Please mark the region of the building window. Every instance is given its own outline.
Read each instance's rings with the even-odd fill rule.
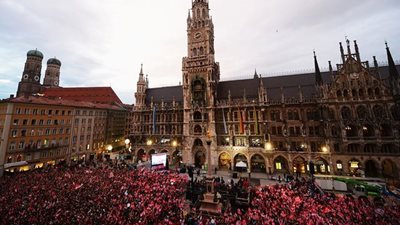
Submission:
[[[28,124],[28,120],[26,119],[23,120],[23,125],[27,125]]]
[[[24,141],[20,141],[18,147],[18,149],[24,149],[25,145],[25,142]]]
[[[281,162],[276,162],[275,164],[276,170],[282,170],[282,166]]]
[[[16,136],[17,138],[17,130],[12,130],[11,134],[12,132],[11,136],[15,138]]]
[[[52,120],[47,120],[47,123],[45,124],[50,125],[52,124]]]
[[[11,142],[9,146],[9,150],[15,150],[16,144],[15,142]]]
[[[18,119],[14,119],[13,121],[13,125],[18,125],[19,121]]]

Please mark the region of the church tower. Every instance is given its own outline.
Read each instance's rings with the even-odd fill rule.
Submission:
[[[135,108],[138,109],[142,108],[145,106],[146,92],[147,86],[147,82],[144,77],[143,70],[143,65],[142,63],[139,75],[139,79],[137,83],[137,90],[135,94],[136,104],[135,103]]]
[[[22,76],[21,80],[18,85],[17,96],[17,97],[22,96],[29,96],[40,92],[41,88],[40,80],[41,72],[42,65],[43,55],[40,51],[36,50],[30,50],[27,54],[27,58]]]
[[[43,85],[47,87],[59,87],[60,71],[61,64],[60,60],[59,60],[55,58],[50,58],[47,62],[47,67],[44,80]]]
[[[219,64],[215,62],[214,41],[214,28],[212,20],[209,14],[209,4],[208,0],[194,0],[192,3],[192,8],[189,12],[187,20],[187,36],[188,40],[187,57],[184,57],[182,65],[183,77],[184,118],[183,135],[185,138],[184,142],[183,161],[189,163],[196,164],[196,166],[201,166],[208,163],[205,158],[207,152],[207,148],[211,148],[213,153],[217,146],[216,139],[215,116],[214,106],[216,105],[217,85],[220,77],[219,70]],[[217,162],[211,162],[212,166]]]

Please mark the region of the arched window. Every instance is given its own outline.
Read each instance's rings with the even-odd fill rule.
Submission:
[[[203,146],[203,142],[199,139],[196,139],[194,142],[194,146]]]
[[[201,121],[202,120],[202,116],[200,112],[198,111],[194,112],[194,113],[193,117],[194,121]]]
[[[366,119],[368,116],[368,112],[365,106],[360,105],[360,106],[357,107],[357,115],[359,119]]]
[[[364,98],[364,89],[359,89],[359,91],[358,91],[360,99]]]
[[[391,108],[391,113],[394,120],[399,121],[400,121],[400,106],[398,105],[393,105]]]
[[[374,128],[370,125],[369,124],[365,124],[365,126],[364,124],[362,128],[363,130],[363,136],[366,137],[371,137],[375,136],[375,132]]]
[[[200,47],[200,51],[199,55],[204,55],[204,48],[202,47]]]
[[[374,94],[372,89],[370,88],[368,88],[368,95],[370,99],[373,99],[374,98]]]
[[[345,128],[346,133],[346,137],[357,137],[358,135],[358,130],[356,126],[354,125],[347,125]]]
[[[393,132],[392,128],[390,124],[382,124],[380,130],[381,136],[384,137],[389,137],[393,136]]]
[[[379,98],[381,97],[380,89],[379,88],[375,88],[375,96]]]
[[[377,120],[382,120],[380,119],[386,118],[386,112],[383,107],[384,106],[379,105],[375,105],[373,108],[373,112],[375,117]]]
[[[357,98],[358,95],[356,90],[354,88],[352,91],[352,96],[353,98]]]
[[[339,89],[336,94],[337,95],[337,99],[338,97],[339,99],[343,97],[342,93]]]
[[[351,116],[351,111],[349,107],[344,106],[341,111],[342,119],[347,120],[351,119],[352,115]]]
[[[343,95],[345,98],[348,98],[349,96],[348,90],[344,90]]]
[[[202,129],[200,125],[195,125],[194,129],[194,133],[197,134],[201,134],[202,133]]]

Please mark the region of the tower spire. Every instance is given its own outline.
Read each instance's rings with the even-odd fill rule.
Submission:
[[[255,68],[254,79],[259,78],[258,74],[257,73],[256,69]]]
[[[355,51],[356,53],[357,61],[360,62],[361,62],[361,60],[359,50],[358,45],[356,40],[354,40]]]
[[[390,79],[399,79],[400,77],[396,67],[395,63],[393,59],[389,48],[387,42],[385,42],[387,54],[389,67],[389,71]]]
[[[345,61],[344,51],[343,47],[342,42],[339,42],[341,54],[342,62],[344,65]]]
[[[318,63],[317,58],[315,51],[313,51],[314,55],[315,72],[315,78],[316,84],[320,86],[321,85],[323,85],[323,82],[322,77]]]
[[[346,38],[347,48],[348,54],[350,58],[351,55],[350,41],[350,40]]]

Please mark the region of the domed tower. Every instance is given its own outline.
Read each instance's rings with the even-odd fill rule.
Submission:
[[[47,87],[59,87],[60,72],[61,62],[61,61],[55,58],[50,58],[47,62],[47,68],[45,74],[43,85]]]
[[[22,96],[29,96],[40,92],[41,88],[40,80],[41,74],[43,55],[41,52],[36,49],[37,50],[31,50],[27,52],[27,58],[22,76],[21,80],[18,85],[17,96],[17,97]]]

